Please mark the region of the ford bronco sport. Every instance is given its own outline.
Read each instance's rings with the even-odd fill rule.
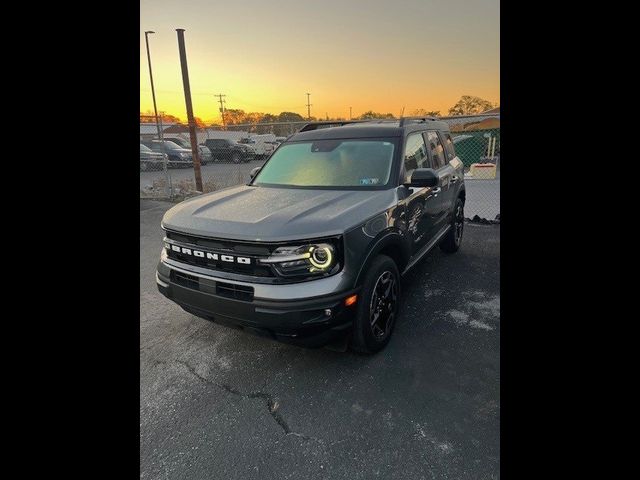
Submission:
[[[308,346],[322,346],[344,335],[357,352],[372,353],[381,350],[391,338],[401,302],[401,276],[408,271],[436,245],[449,254],[460,248],[464,224],[465,191],[463,165],[455,153],[448,125],[429,117],[406,118],[396,121],[310,122],[280,145],[264,165],[253,170],[249,183],[189,199],[168,210],[161,223],[166,234],[156,277],[160,292],[196,316],[283,341]]]

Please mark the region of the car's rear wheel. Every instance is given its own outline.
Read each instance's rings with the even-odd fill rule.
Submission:
[[[447,253],[453,253],[457,251],[461,245],[464,228],[464,203],[461,198],[457,198],[454,210],[453,219],[452,217],[451,227],[441,242],[440,245],[441,250]]]
[[[238,164],[241,163],[241,159],[240,155],[236,152],[235,151],[232,155],[231,159],[234,164]]]
[[[146,171],[150,170],[150,167],[148,163],[146,162],[141,162],[140,165],[140,170],[142,171]]]
[[[375,258],[366,274],[358,300],[358,305],[354,322],[351,346],[356,352],[370,354],[379,351],[385,347],[389,341],[396,323],[400,301],[401,288],[399,271],[395,263],[389,256],[380,255]]]

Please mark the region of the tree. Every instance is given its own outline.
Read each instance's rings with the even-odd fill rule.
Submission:
[[[298,113],[290,112],[281,112],[278,116],[277,121],[282,122],[302,122],[306,120],[306,119],[299,114]]]
[[[155,123],[154,111],[147,110],[146,112],[140,112],[140,123]],[[163,123],[181,123],[179,117],[172,115],[164,113],[159,115]]]
[[[393,114],[389,113],[384,114],[376,112],[374,112],[370,110],[370,111],[365,112],[358,117],[356,118],[361,120],[376,119],[393,119],[395,118]]]
[[[246,114],[244,110],[238,109],[225,109],[224,113],[224,117],[226,125],[233,125],[246,123]]]
[[[495,107],[498,105],[475,96],[463,95],[455,105],[449,109],[449,115],[471,115],[480,113]]]
[[[277,121],[278,120],[277,116],[276,116],[272,114],[264,114],[260,120],[259,123],[272,123]]]
[[[412,114],[412,115],[417,116],[429,116],[436,117],[440,116],[440,111],[426,111],[426,110],[422,108],[417,108],[419,109],[414,110]]]

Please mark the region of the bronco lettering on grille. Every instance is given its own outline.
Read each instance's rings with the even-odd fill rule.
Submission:
[[[251,265],[251,258],[247,257],[237,257],[232,255],[201,251],[168,243],[165,242],[165,249],[173,251],[183,254],[216,261],[220,260],[226,262],[243,264],[247,265]]]

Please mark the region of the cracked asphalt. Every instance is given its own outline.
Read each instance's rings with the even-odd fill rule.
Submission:
[[[155,268],[162,245],[161,216],[172,204],[140,200],[140,475],[141,479],[499,479],[500,445],[500,298],[499,293],[500,225],[466,224],[462,250],[449,256],[436,249],[403,279],[404,302],[392,340],[384,351],[372,357],[323,349],[311,350],[282,344],[213,324],[188,314],[158,293],[155,283]]]

